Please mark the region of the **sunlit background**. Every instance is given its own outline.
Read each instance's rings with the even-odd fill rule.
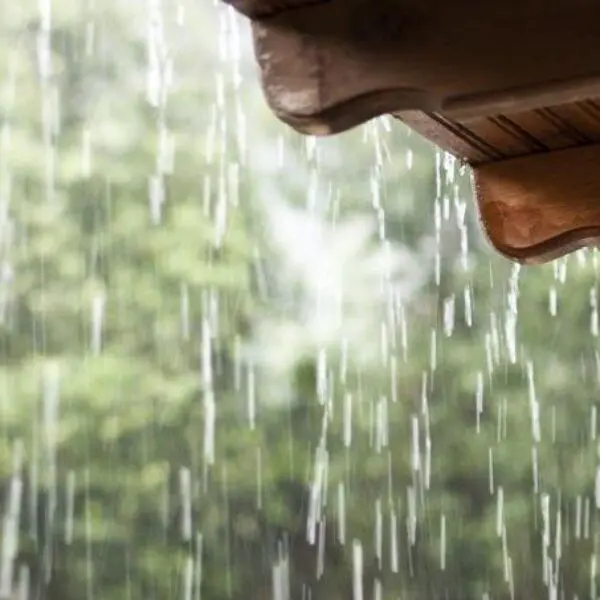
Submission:
[[[468,171],[389,117],[337,137],[318,140],[297,135],[273,117],[262,99],[246,22],[215,0],[6,0],[0,4],[0,600],[428,600],[597,599],[598,514],[600,503],[598,252],[582,251],[545,267],[521,268],[495,255],[482,236],[474,209]]]

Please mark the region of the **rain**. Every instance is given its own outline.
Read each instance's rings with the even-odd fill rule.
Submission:
[[[0,600],[350,600],[518,599],[597,600],[600,502],[598,250],[586,249],[536,268],[515,265],[492,250],[478,222],[469,169],[387,116],[331,138],[303,137],[276,119],[261,96],[247,23],[230,7],[216,1],[24,0],[0,8]]]

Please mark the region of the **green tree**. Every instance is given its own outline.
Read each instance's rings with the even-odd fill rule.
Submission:
[[[361,570],[365,597],[393,599],[541,597],[553,586],[567,597],[583,597],[594,583],[597,446],[597,254],[584,252],[546,268],[518,270],[492,254],[479,233],[466,172],[392,120],[380,120],[336,138],[318,141],[292,134],[266,111],[233,12],[185,2],[141,7],[118,1],[81,7],[59,0],[50,5],[25,2],[2,7],[0,50],[0,343],[2,347],[0,469],[4,482],[0,594],[30,586],[31,598],[163,598],[288,598],[348,598]]]

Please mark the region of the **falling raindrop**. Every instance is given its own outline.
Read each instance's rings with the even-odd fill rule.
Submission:
[[[595,485],[595,494],[596,508],[600,508],[600,466],[596,468]]]
[[[182,594],[184,600],[192,600],[193,588],[193,583],[194,567],[193,558],[189,555],[185,560],[185,566],[183,570],[183,590]]]
[[[597,560],[595,552],[591,557],[590,574],[590,598],[597,598],[597,587],[596,589],[597,583]]]
[[[149,180],[149,195],[150,217],[153,224],[158,225],[162,220],[163,205],[165,201],[165,194],[164,181],[162,176],[154,173]]]
[[[501,537],[505,528],[504,519],[504,491],[501,485],[497,490],[497,500],[496,523],[496,532],[499,538]]]
[[[216,596],[305,600],[351,590],[353,599],[395,600],[417,594],[486,599],[532,597],[571,600],[597,594],[596,535],[600,494],[596,398],[600,375],[597,250],[583,251],[544,267],[522,268],[492,254],[477,233],[466,164],[424,144],[390,115],[331,139],[300,137],[272,118],[250,81],[251,29],[233,7],[220,2],[87,2],[73,13],[62,0],[39,0],[36,7],[0,10],[4,39],[0,89],[0,396],[4,490],[0,505],[0,598],[28,600],[67,580],[70,593],[92,600],[106,595],[107,580],[123,598],[178,595],[187,600]],[[482,543],[481,570],[470,571],[462,559]],[[525,557],[521,545],[532,536],[538,548]],[[24,564],[31,545],[40,564]],[[20,19],[32,25],[19,36]],[[168,557],[171,542],[182,547]]]
[[[352,564],[353,600],[363,600],[363,549],[359,540],[353,540]]]
[[[97,292],[92,299],[92,323],[91,346],[92,354],[96,355],[100,354],[102,347],[102,334],[104,326],[106,298],[103,292]]]
[[[540,408],[536,393],[534,379],[534,371],[532,362],[530,360],[527,364],[527,373],[529,388],[529,398],[531,418],[532,435],[534,442],[539,443],[541,439],[540,412]]]
[[[280,542],[279,547],[278,557],[273,567],[272,578],[273,594],[272,596],[273,600],[290,600],[289,566],[289,559],[287,555],[287,548],[286,550]]]
[[[414,546],[416,542],[417,524],[416,499],[416,493],[414,487],[410,486],[407,490],[408,509],[407,524],[408,539],[410,546]]]
[[[2,525],[2,538],[0,564],[0,597],[10,598],[12,593],[13,579],[13,572],[19,546],[19,529],[21,506],[21,500],[23,492],[22,470],[24,457],[24,450],[22,441],[18,441],[13,448],[13,472],[9,484],[6,508]]]
[[[599,324],[598,311],[597,291],[595,287],[590,290],[591,321],[590,329],[593,337],[598,337]]]
[[[190,339],[190,310],[189,289],[186,284],[182,283],[180,287],[180,327],[182,340],[187,341]]]
[[[552,286],[549,293],[549,311],[551,315],[555,317],[557,315],[557,311],[558,297],[556,287]]]
[[[247,371],[247,396],[248,416],[249,426],[252,431],[256,428],[256,384],[254,367],[249,364]]]
[[[412,417],[412,442],[411,447],[412,451],[411,456],[411,462],[412,468],[414,472],[419,472],[421,463],[420,448],[420,435],[418,417],[414,415]]]
[[[192,536],[192,495],[191,474],[189,468],[181,468],[179,474],[179,479],[181,502],[182,509],[181,514],[181,534],[183,541],[189,541]]]
[[[338,506],[337,510],[338,514],[338,540],[341,545],[345,545],[346,539],[346,495],[345,488],[344,484],[340,482],[338,485]]]
[[[397,517],[395,511],[392,509],[390,516],[390,560],[391,562],[390,566],[391,572],[395,574],[399,572],[399,563],[398,530]]]
[[[488,462],[489,484],[489,491],[491,496],[495,495],[494,494],[494,463],[493,448],[490,447],[488,451]]]
[[[352,441],[352,413],[353,399],[351,394],[347,393],[344,395],[343,418],[344,423],[343,430],[343,438],[345,448],[350,448]]]
[[[74,471],[68,471],[67,481],[66,504],[65,536],[65,543],[70,546],[73,542],[75,507],[76,480]]]
[[[446,571],[446,519],[444,513],[441,517],[440,534],[440,568],[442,571]]]
[[[375,506],[375,554],[379,570],[381,570],[383,565],[383,517],[381,500],[377,499]]]
[[[444,300],[443,313],[444,329],[444,333],[446,337],[450,337],[452,335],[454,328],[455,300],[454,295]]]
[[[478,434],[481,432],[481,417],[483,413],[483,400],[484,386],[483,375],[480,371],[477,375],[476,393],[475,397],[476,403],[476,430]]]

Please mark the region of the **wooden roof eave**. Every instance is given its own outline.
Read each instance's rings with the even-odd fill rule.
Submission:
[[[600,47],[596,24],[600,21],[600,2],[593,0],[505,0],[491,3],[471,0],[225,0],[254,17],[253,26],[255,47],[266,98],[274,113],[300,132],[319,135],[336,134],[384,113],[392,113],[434,143],[474,166],[477,196],[482,223],[493,245],[502,253],[519,262],[534,262],[551,258],[593,241],[600,232],[600,213],[595,206],[600,195],[600,177],[593,166],[600,155]]]

